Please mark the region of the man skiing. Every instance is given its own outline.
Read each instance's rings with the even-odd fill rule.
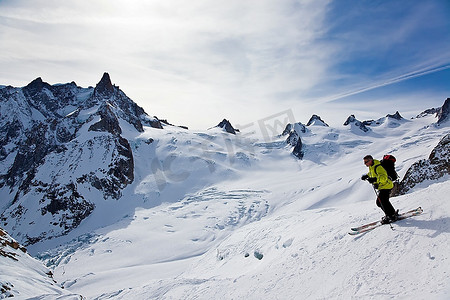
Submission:
[[[386,224],[397,221],[398,215],[398,211],[396,211],[392,205],[389,200],[390,192],[393,187],[393,182],[389,179],[386,171],[377,159],[375,161],[371,155],[364,156],[364,163],[369,169],[368,174],[362,175],[361,179],[366,180],[373,185],[373,187],[379,191],[378,196],[376,202],[377,206],[383,210],[385,214],[381,221],[382,224]]]

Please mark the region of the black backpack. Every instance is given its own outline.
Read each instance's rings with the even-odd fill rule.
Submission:
[[[386,170],[388,176],[391,181],[394,181],[398,179],[398,175],[395,169],[395,165],[396,159],[393,155],[384,155],[382,160],[380,160],[380,163],[382,167]],[[376,173],[376,169],[375,167],[375,171]]]

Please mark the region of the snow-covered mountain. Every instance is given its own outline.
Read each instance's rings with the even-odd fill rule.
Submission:
[[[20,241],[26,245],[65,234],[75,228],[92,213],[99,199],[105,200],[110,199],[118,200],[122,195],[122,190],[134,180],[134,166],[133,153],[129,142],[124,136],[144,132],[143,126],[163,128],[158,119],[149,116],[117,87],[113,86],[106,72],[95,88],[79,88],[74,82],[67,84],[50,86],[39,78],[22,88],[6,87],[0,90],[1,116],[0,163],[3,171],[0,178],[1,214],[2,225]]]
[[[238,298],[259,299],[339,298],[420,297],[443,299],[449,294],[448,273],[449,204],[445,200],[450,188],[449,181],[448,138],[450,122],[446,116],[448,99],[440,109],[424,111],[417,119],[405,120],[398,112],[376,120],[360,121],[352,114],[342,127],[332,128],[314,114],[305,127],[301,122],[278,125],[285,119],[255,121],[252,128],[230,133],[231,123],[225,119],[216,127],[203,131],[189,131],[147,114],[111,82],[106,72],[95,88],[81,88],[75,84],[49,85],[38,78],[24,88],[0,87],[0,166],[0,200],[1,226],[53,272],[53,278],[67,291],[92,299],[234,299]],[[374,190],[359,177],[367,171],[361,160],[368,153],[379,159],[388,152],[397,158],[397,170],[406,189],[391,201],[401,211],[421,206],[425,209],[423,215],[394,224],[394,232],[387,226],[356,238],[346,235],[349,227],[381,218],[381,211],[376,207]],[[26,271],[13,273],[9,268],[0,278],[3,285]],[[45,267],[32,265],[34,271]],[[428,176],[418,176],[423,169]]]
[[[233,134],[237,134],[235,133],[240,131],[239,130],[234,128],[228,119],[223,119],[216,127],[218,128],[222,128],[224,131]]]
[[[0,258],[1,262],[0,275],[0,299],[12,297],[12,298],[29,299],[35,297],[44,297],[48,299],[82,299],[82,295],[77,295],[65,290],[53,279],[51,271],[40,262],[30,256],[24,247],[8,235],[5,231],[0,228]]]
[[[324,126],[329,127],[329,125],[322,120],[319,115],[313,115],[308,122],[307,125],[308,126],[314,125],[315,126]]]

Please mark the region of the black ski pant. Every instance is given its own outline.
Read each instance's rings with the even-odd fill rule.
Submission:
[[[390,194],[390,189],[381,189],[383,190],[379,190],[379,192],[378,197],[376,202],[377,206],[381,208],[387,216],[391,216],[395,215],[396,212],[389,200]]]

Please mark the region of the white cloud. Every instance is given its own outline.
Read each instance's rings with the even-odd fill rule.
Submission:
[[[22,1],[0,1],[0,65],[0,84],[24,85],[38,76],[51,83],[75,81],[82,86],[94,85],[105,71],[109,72],[113,81],[148,112],[188,126],[207,128],[227,116],[242,124],[288,108],[300,108],[307,101],[309,107],[338,98],[345,94],[351,94],[389,84],[411,72],[418,74],[441,66],[450,57],[443,51],[426,49],[402,63],[376,72],[347,72],[340,69],[341,63],[350,62],[355,57],[369,55],[372,48],[376,51],[385,51],[413,34],[421,23],[419,14],[411,14],[401,28],[375,28],[380,22],[353,24],[330,35],[335,24],[347,20],[345,14],[336,19],[330,18],[330,11],[337,2],[321,1],[270,0],[228,1],[147,1],[127,0],[59,1],[53,0]],[[379,60],[379,52],[372,54]]]

